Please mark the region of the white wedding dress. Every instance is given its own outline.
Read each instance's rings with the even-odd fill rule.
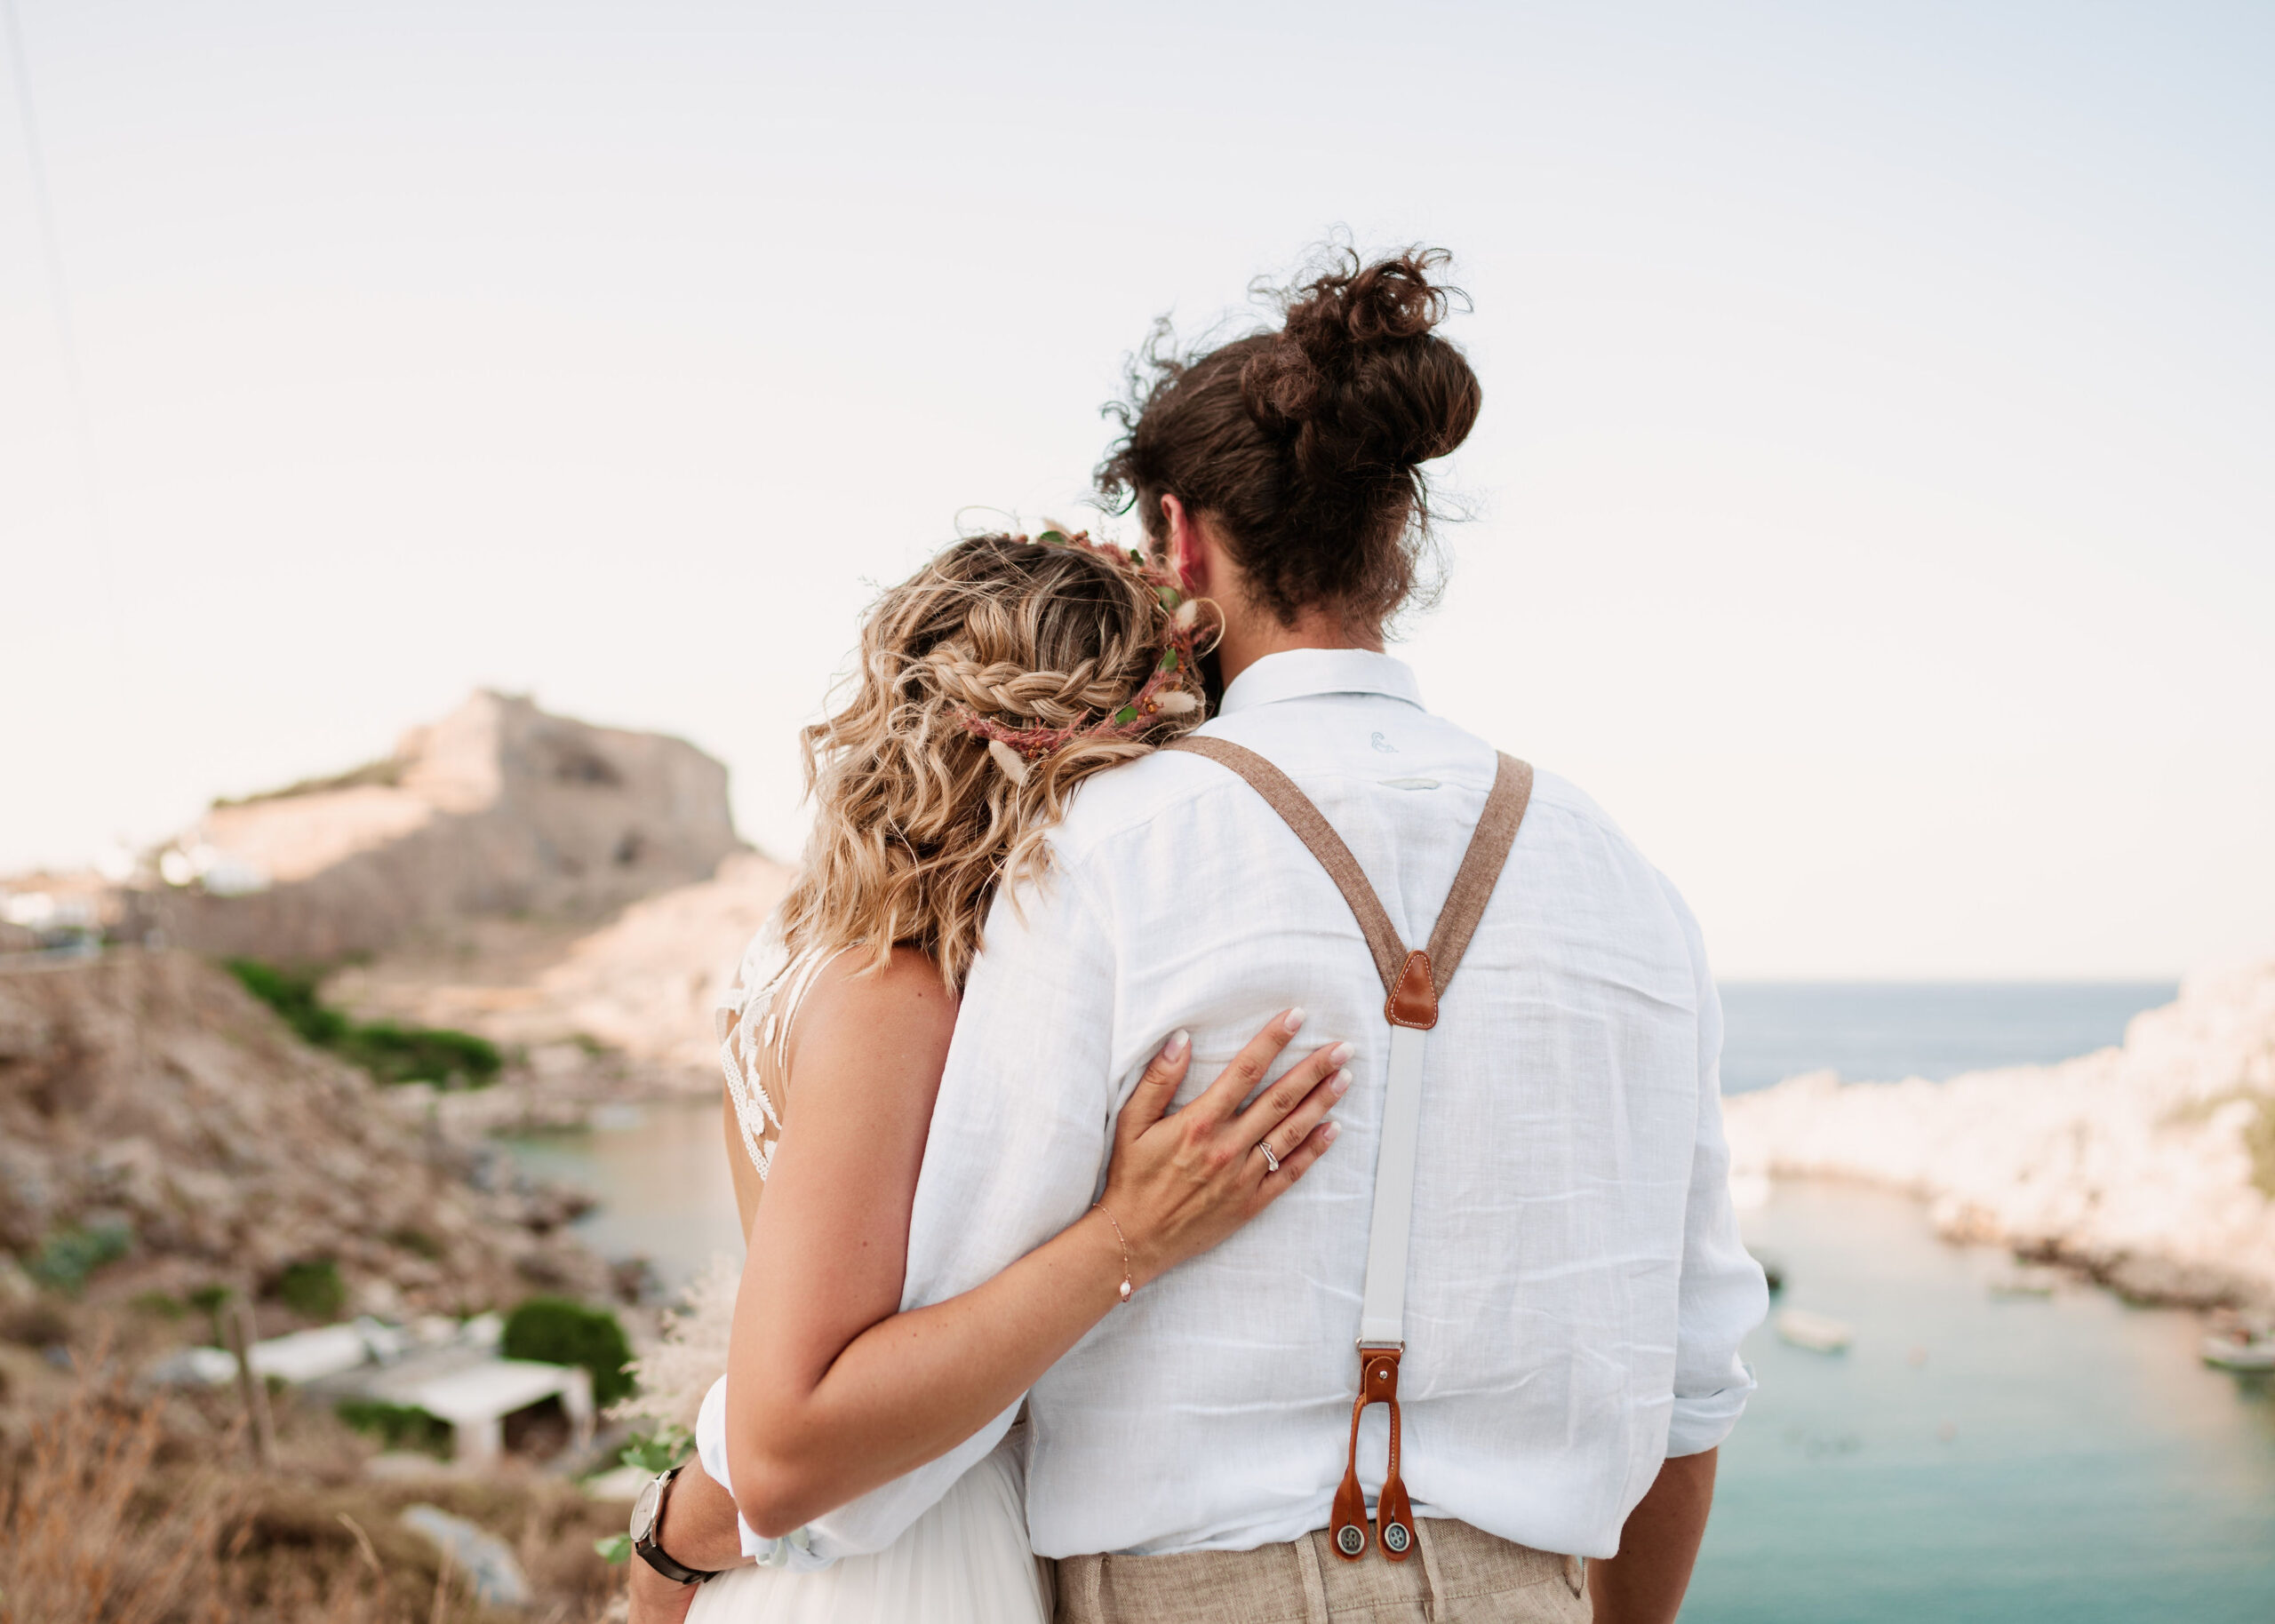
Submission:
[[[762,1565],[729,1570],[699,1588],[687,1616],[689,1624],[1047,1624],[1053,1609],[1047,1569],[1031,1555],[1025,1513],[1024,1427],[1016,1427],[998,1447],[956,1482],[945,1497],[884,1550],[819,1567]],[[825,959],[786,965],[771,927],[750,944],[720,1016],[722,1070],[742,1132],[743,1148],[763,1181],[782,1121],[776,1102],[787,1100],[782,1079],[790,1026]],[[705,1460],[714,1467],[723,1459],[722,1394],[714,1389],[698,1429]],[[787,1556],[791,1540],[764,1542],[777,1562]],[[762,1543],[745,1526],[746,1551]]]

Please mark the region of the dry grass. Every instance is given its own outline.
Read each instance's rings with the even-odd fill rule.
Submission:
[[[338,1465],[321,1472],[287,1467],[264,1477],[250,1468],[242,1440],[201,1424],[170,1398],[136,1399],[121,1381],[84,1381],[0,1454],[0,1624],[584,1624],[601,1618],[622,1581],[590,1551],[593,1539],[620,1526],[621,1509],[590,1503],[571,1485],[539,1477],[388,1485],[369,1484]],[[513,1545],[537,1596],[533,1609],[508,1614],[480,1604],[433,1546],[398,1521],[403,1506],[422,1499],[482,1524]],[[316,1453],[315,1437],[303,1439],[303,1458]]]
[[[132,1408],[116,1392],[88,1388],[33,1430],[0,1509],[0,1616],[12,1624],[168,1624],[227,1620],[219,1542],[236,1508],[227,1485],[208,1480],[154,1507],[142,1505],[162,1439],[161,1410],[156,1403]]]

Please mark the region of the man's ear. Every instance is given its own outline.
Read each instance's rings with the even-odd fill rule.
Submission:
[[[1160,498],[1167,535],[1169,567],[1188,595],[1209,596],[1211,573],[1208,548],[1196,524],[1178,497],[1165,491]]]

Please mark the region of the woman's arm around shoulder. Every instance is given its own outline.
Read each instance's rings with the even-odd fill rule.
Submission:
[[[819,975],[799,1008],[786,1056],[795,1090],[754,1225],[737,1303],[730,1369],[766,1371],[765,1391],[748,1379],[729,1384],[730,1437],[766,1437],[765,1451],[734,1450],[734,1492],[746,1520],[772,1535],[762,1510],[775,1499],[783,1457],[796,1458],[798,1439],[782,1436],[784,1394],[812,1392],[849,1341],[899,1309],[910,1214],[933,1105],[954,1029],[955,1003],[931,959],[914,949],[896,948],[884,967],[865,972],[856,953],[842,954]]]
[[[905,1313],[896,1313],[905,1270],[906,1232],[947,1032],[931,1032],[922,1013],[891,1010],[882,991],[874,1000],[810,998],[794,1041],[795,1093],[752,1237],[730,1348],[726,1424],[730,1487],[743,1517],[762,1537],[777,1537],[954,1448],[998,1417],[1099,1318],[1162,1270],[1215,1245],[1291,1187],[1335,1136],[1324,1115],[1348,1084],[1349,1045],[1327,1044],[1260,1088],[1303,1021],[1300,1010],[1274,1016],[1200,1097],[1164,1118],[1192,1055],[1181,1033],[1148,1066],[1117,1118],[1105,1203],[970,1291]]]

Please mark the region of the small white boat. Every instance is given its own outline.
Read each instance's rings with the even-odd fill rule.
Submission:
[[[1846,1350],[1855,1339],[1855,1327],[1843,1321],[1803,1309],[1789,1308],[1779,1310],[1773,1322],[1777,1334],[1786,1342],[1813,1351],[1830,1354]]]
[[[2206,1339],[2202,1351],[2204,1362],[2216,1367],[2242,1372],[2275,1372],[2275,1335],[2256,1335],[2245,1338],[2215,1335]]]

